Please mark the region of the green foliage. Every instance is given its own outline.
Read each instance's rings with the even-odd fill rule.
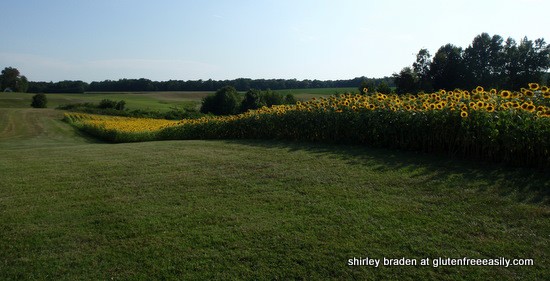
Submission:
[[[525,37],[518,43],[512,38],[504,39],[498,35],[491,36],[485,32],[474,38],[471,44],[465,49],[449,44],[440,47],[432,59],[427,49],[421,49],[417,55],[416,61],[413,65],[413,74],[417,77],[414,81],[414,87],[410,87],[409,83],[404,83],[404,88],[397,85],[397,93],[415,93],[419,91],[430,92],[434,89],[440,89],[451,90],[457,88],[472,89],[479,85],[488,88],[507,88],[513,90],[519,90],[522,86],[532,82],[538,83],[543,82],[545,74],[550,67],[550,46],[541,38],[532,41]],[[396,85],[411,77],[404,77],[407,73],[393,74]]]
[[[159,139],[240,139],[283,139],[321,142],[365,144],[375,147],[393,148],[428,152],[521,165],[534,166],[549,166],[550,153],[547,149],[550,145],[550,118],[534,118],[528,114],[512,114],[504,111],[495,116],[486,112],[474,112],[466,119],[461,117],[459,112],[446,110],[411,113],[385,110],[363,111],[359,114],[352,111],[338,113],[338,112],[318,110],[313,112],[301,111],[290,111],[280,115],[258,115],[230,121],[215,121],[167,128],[159,133]]]
[[[392,90],[387,83],[383,82],[381,82],[377,87],[377,92],[384,94],[391,94],[392,92]]]
[[[120,101],[115,104],[115,105],[114,109],[119,110],[124,110],[125,108],[125,104],[127,103],[123,100]]]
[[[240,112],[245,112],[249,110],[257,109],[265,106],[270,107],[274,105],[291,104],[295,104],[297,101],[293,94],[289,93],[285,95],[270,90],[262,91],[251,89],[245,95],[240,107]]]
[[[397,94],[401,94],[412,93],[417,92],[418,88],[418,78],[415,72],[409,67],[406,67],[401,70],[399,74],[394,74],[394,80],[397,87],[396,92]]]
[[[45,94],[37,94],[32,97],[32,101],[31,106],[35,108],[46,108],[47,106],[47,98]]]
[[[21,76],[19,70],[15,68],[11,67],[7,67],[1,72],[0,79],[0,90],[3,91],[26,92],[29,86],[29,82],[25,76]]]
[[[245,94],[244,98],[241,103],[240,110],[242,112],[246,112],[246,111],[260,108],[265,105],[262,101],[261,96],[261,91],[253,89],[249,90]]]
[[[205,113],[211,113],[215,115],[226,115],[237,114],[239,110],[240,100],[239,100],[237,92],[235,88],[231,86],[225,86],[217,91],[214,95],[205,97],[203,100],[200,112]]]
[[[113,100],[108,99],[105,99],[101,100],[98,106],[98,108],[103,109],[115,109],[117,105],[117,102]]]

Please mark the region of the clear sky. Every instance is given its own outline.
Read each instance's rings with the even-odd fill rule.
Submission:
[[[147,78],[159,81],[174,79],[182,80],[251,78],[318,79],[322,80],[349,79],[360,76],[375,77],[388,76],[413,63],[418,49],[427,48],[432,55],[444,44],[449,43],[466,48],[477,34],[485,32],[519,40],[525,36],[530,39],[543,38],[550,41],[550,0],[465,0],[443,1],[430,0],[404,1],[394,0],[365,1],[337,0],[333,1],[285,0],[219,0],[19,0],[15,1],[1,0],[0,27],[0,69],[9,66],[16,67],[32,81],[82,80],[87,82],[123,78]]]

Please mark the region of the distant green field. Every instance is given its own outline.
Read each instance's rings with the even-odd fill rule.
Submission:
[[[103,99],[120,100],[125,100],[127,109],[140,109],[149,110],[168,111],[171,107],[178,106],[186,106],[193,105],[198,107],[202,98],[211,92],[148,92],[146,93],[94,93],[72,94],[46,94],[49,108],[54,108],[60,105],[66,104],[87,102],[98,103]],[[12,108],[29,107],[34,94],[26,93],[0,93],[0,108]]]
[[[83,135],[61,120],[61,110],[28,108],[29,94],[1,94],[0,114],[0,280],[366,280],[545,280],[549,276],[550,228],[550,176],[542,171],[509,168],[493,164],[457,160],[425,154],[342,145],[326,145],[286,141],[168,141],[114,144],[103,143]],[[441,258],[532,259],[535,264],[522,266],[378,266],[349,266],[349,259],[379,258],[432,259]],[[84,94],[96,101],[103,98],[137,100],[136,106],[148,106],[147,99],[158,103],[162,98],[171,104],[199,98],[171,93],[158,94]],[[58,103],[77,100],[80,95],[49,95]]]
[[[53,108],[65,104],[89,102],[98,103],[103,99],[122,100],[126,100],[126,107],[130,109],[138,109],[160,111],[167,111],[176,106],[182,106],[186,107],[191,106],[200,107],[201,99],[214,92],[130,92],[126,93],[95,93],[73,94],[46,94],[48,99],[48,107]],[[355,90],[354,88],[322,88],[318,89],[296,89],[275,91],[286,95],[289,93],[295,95],[298,99],[305,100],[315,97],[330,95],[337,93],[343,93]],[[0,93],[0,108],[22,108],[30,106],[31,99],[34,94],[26,93]]]

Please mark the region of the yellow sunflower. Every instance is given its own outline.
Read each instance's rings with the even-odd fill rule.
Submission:
[[[529,83],[528,85],[530,90],[535,91],[539,89],[540,87],[541,86],[537,83]]]

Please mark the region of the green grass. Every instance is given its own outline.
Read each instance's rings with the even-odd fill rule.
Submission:
[[[90,92],[82,94],[63,94],[59,93],[51,94],[46,94],[48,101],[48,108],[54,108],[60,105],[64,105],[74,103],[82,103],[86,102],[99,103],[102,99],[121,100],[126,100],[126,107],[132,110],[137,109],[159,111],[163,112],[168,111],[175,106],[185,107],[194,106],[199,108],[202,98],[214,92],[159,92],[97,93]],[[284,94],[293,93],[298,99],[307,100],[313,97],[317,97],[357,90],[354,88],[317,88],[315,89],[300,89],[282,90],[276,91]],[[22,108],[30,106],[33,94],[29,93],[0,93],[0,108]]]
[[[194,106],[199,107],[202,98],[211,92],[152,92],[150,93],[95,93],[73,94],[46,94],[48,101],[48,108],[54,108],[60,105],[75,103],[81,103],[86,102],[99,103],[102,99],[121,100],[125,100],[127,108],[132,110],[137,109],[160,111],[168,111],[175,106]],[[0,93],[0,108],[12,108],[29,107],[34,94],[26,93]]]
[[[459,280],[542,280],[550,275],[548,253],[550,249],[550,212],[549,201],[550,179],[547,173],[530,170],[512,169],[490,164],[458,161],[422,154],[357,147],[271,141],[172,141],[118,144],[98,143],[81,135],[60,120],[60,112],[52,109],[0,109],[0,263],[0,280],[177,280],[239,279],[252,280],[279,279]],[[374,258],[470,257],[475,258],[533,258],[535,266],[497,267],[348,267],[347,259],[366,256]]]

